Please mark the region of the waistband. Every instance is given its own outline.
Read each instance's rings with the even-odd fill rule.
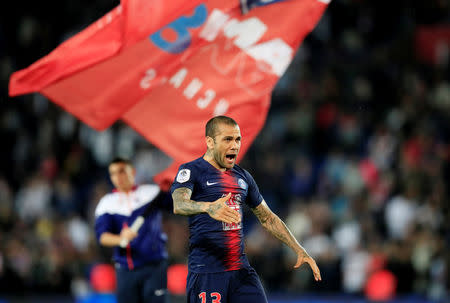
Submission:
[[[161,265],[167,263],[167,259],[164,258],[156,260],[147,262],[146,263],[132,269],[129,269],[127,265],[122,264],[118,262],[116,262],[114,263],[114,267],[118,270],[131,271],[135,271],[146,268],[151,267],[156,267]]]

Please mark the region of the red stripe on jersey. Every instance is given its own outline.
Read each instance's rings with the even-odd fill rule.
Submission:
[[[241,244],[241,229],[235,230],[225,231],[226,233],[227,243],[226,241],[228,251],[225,260],[226,271],[236,270],[240,270],[242,263],[240,258],[241,256],[240,250]]]
[[[236,270],[240,269],[242,264],[241,259],[241,247],[242,235],[240,227],[239,229],[224,230],[225,236],[226,237],[227,253],[224,262],[227,271]],[[235,189],[238,186],[234,178],[229,171],[225,171],[227,172],[222,173],[222,180],[223,190],[224,190],[223,194],[226,195],[231,192],[232,194],[229,201],[226,203],[231,207],[235,206],[236,202],[234,201],[234,197],[237,193]],[[230,224],[230,226],[234,226],[236,224]]]

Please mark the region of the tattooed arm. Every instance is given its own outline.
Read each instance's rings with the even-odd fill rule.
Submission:
[[[239,212],[231,208],[226,205],[226,201],[230,198],[231,194],[230,193],[226,196],[219,199],[213,202],[197,202],[190,199],[193,191],[186,187],[182,187],[175,190],[172,195],[174,208],[174,213],[181,215],[192,215],[202,213],[208,213],[213,219],[225,222],[226,223],[240,223],[240,216]]]
[[[304,263],[308,263],[313,271],[314,276],[316,281],[321,280],[320,272],[313,258],[311,258],[304,248],[300,245],[282,220],[274,213],[270,209],[264,200],[258,206],[252,209],[253,212],[256,216],[264,228],[268,230],[269,232],[291,248],[297,255],[297,262],[293,268],[298,268]]]
[[[192,190],[186,187],[182,187],[175,190],[172,194],[173,201],[174,207],[174,213],[181,215],[191,215],[206,212],[207,203],[201,202],[196,202],[191,200]]]

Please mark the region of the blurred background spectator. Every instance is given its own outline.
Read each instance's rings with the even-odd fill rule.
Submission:
[[[418,294],[435,301],[443,301],[449,296],[450,272],[450,212],[449,208],[450,152],[450,71],[449,67],[450,31],[450,2],[441,0],[387,1],[334,0],[314,32],[305,40],[290,67],[273,92],[272,104],[265,126],[241,164],[253,174],[266,201],[285,220],[297,237],[318,262],[323,276],[323,282],[315,285],[307,269],[292,271],[296,258],[256,224],[251,211],[246,213],[245,229],[248,255],[269,293],[306,293],[310,292],[363,294],[367,283],[374,274],[386,270],[395,277],[397,294]],[[98,262],[109,262],[110,252],[97,246],[93,237],[93,211],[100,197],[110,190],[106,166],[114,155],[134,158],[138,183],[149,182],[154,175],[169,165],[170,159],[125,125],[119,122],[104,132],[98,132],[84,125],[39,94],[8,99],[7,84],[11,72],[24,68],[49,52],[66,39],[117,5],[119,1],[105,0],[84,1],[16,1],[3,4],[0,13],[0,136],[2,143],[0,167],[0,295],[20,297],[29,294],[71,294],[76,297],[85,293],[91,267]],[[165,220],[171,264],[186,263],[188,230],[185,218],[166,214]]]

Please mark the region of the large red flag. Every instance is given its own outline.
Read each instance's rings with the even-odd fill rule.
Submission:
[[[222,1],[209,1],[206,6],[208,10],[208,18],[203,26],[190,31],[192,37],[189,56],[181,59],[176,67],[169,72],[163,68],[163,78],[157,76],[162,72],[155,69],[148,69],[146,76],[140,79],[146,88],[154,85],[152,91],[122,117],[125,121],[178,162],[158,177],[163,178],[173,178],[178,164],[202,155],[205,150],[204,135],[204,127],[207,120],[216,115],[225,114],[234,118],[241,127],[243,139],[240,157],[241,158],[263,126],[270,103],[270,97],[272,89],[291,61],[295,51],[305,36],[310,32],[321,16],[325,7],[324,3],[313,0],[287,1],[255,9],[242,16],[239,7],[225,7]],[[160,31],[162,35],[170,26]]]
[[[12,74],[9,85],[9,96],[15,96],[28,93],[39,92],[48,97],[64,109],[95,129],[102,130],[114,123],[123,113],[139,101],[139,98],[129,98],[123,99],[119,91],[127,88],[123,86],[117,86],[122,82],[121,78],[129,76],[121,71],[128,68],[130,64],[136,64],[136,60],[132,61],[126,61],[135,54],[132,47],[140,41],[148,41],[147,37],[178,17],[191,11],[202,0],[192,0],[187,2],[183,0],[173,0],[169,1],[161,0],[122,0],[121,4],[81,32],[64,42],[48,55],[26,68]],[[62,85],[62,89],[53,89],[52,85],[63,79],[67,79],[69,88]],[[83,71],[92,71],[88,73],[79,73]]]
[[[299,0],[283,1],[255,8],[245,15],[241,13],[239,1],[206,0],[189,2],[189,10],[180,6],[182,1],[142,0],[123,0],[122,5],[61,46],[49,55],[28,68],[13,75],[10,82],[10,94],[15,95],[35,91],[39,91],[89,125],[97,129],[104,129],[120,117],[162,150],[171,156],[177,163],[190,160],[204,152],[204,126],[207,120],[216,115],[225,114],[235,118],[240,125],[243,136],[242,156],[258,133],[265,121],[272,89],[291,61],[297,48],[321,17],[329,0]],[[112,44],[104,53],[98,39]]]

